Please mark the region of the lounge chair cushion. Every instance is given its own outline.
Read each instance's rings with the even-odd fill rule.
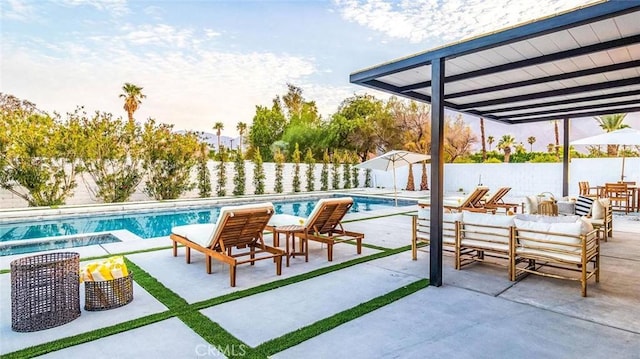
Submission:
[[[510,229],[514,224],[514,220],[515,216],[503,215],[497,215],[482,213],[463,211],[463,222],[465,234],[461,242],[463,244],[471,240],[487,241],[489,243],[493,243],[504,250],[508,249],[509,241]],[[484,226],[494,226],[502,228],[488,228]],[[483,233],[473,233],[475,232],[485,232]]]
[[[218,231],[222,228],[216,225],[222,221],[225,216],[233,216],[233,211],[248,209],[264,209],[273,212],[274,210],[273,204],[269,202],[263,203],[252,203],[243,205],[229,206],[224,206],[220,208],[219,214],[214,224],[197,224],[174,227],[172,229],[172,233],[183,237],[206,248],[210,248],[218,235]],[[209,231],[207,236],[205,235],[207,230]]]
[[[172,229],[172,233],[187,239],[190,241],[200,245],[200,246],[207,247],[212,234],[215,230],[216,225],[212,223],[208,223],[204,224],[195,224],[173,227]]]
[[[594,200],[595,199],[583,196],[578,196],[575,207],[575,214],[581,216],[585,216],[590,214]]]

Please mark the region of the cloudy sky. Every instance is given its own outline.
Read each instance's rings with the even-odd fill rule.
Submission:
[[[153,117],[159,121],[174,124],[176,129],[211,131],[212,124],[221,120],[225,125],[224,134],[234,136],[239,121],[251,124],[256,105],[269,105],[274,96],[285,92],[287,82],[300,86],[307,99],[315,100],[324,116],[334,113],[342,100],[365,89],[348,83],[351,72],[410,54],[593,2],[589,0],[408,0],[262,1],[200,1],[54,0],[50,1],[0,0],[0,91],[34,102],[43,110],[65,113],[80,105],[91,111],[100,109],[126,118],[119,95],[124,82],[130,82],[143,87],[147,96],[136,115],[137,120]]]

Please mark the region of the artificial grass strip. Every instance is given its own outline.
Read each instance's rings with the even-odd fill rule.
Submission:
[[[354,219],[344,220],[340,222],[344,223],[348,223],[361,221],[375,219],[390,217],[400,215],[405,215],[417,212],[415,210],[411,210],[411,211],[400,212],[396,213],[382,215],[367,217]]]
[[[341,312],[289,333],[261,344],[255,349],[267,356],[273,355],[337,327],[362,316],[427,287],[430,282],[426,279],[422,279],[415,282],[363,303],[357,305]]]
[[[98,329],[72,336],[63,338],[49,342],[22,349],[17,351],[1,355],[0,358],[4,359],[23,358],[39,356],[52,352],[73,346],[85,343],[124,332],[168,319],[174,316],[169,310],[164,312],[153,314],[132,320],[107,327]]]
[[[199,310],[246,297],[300,282],[316,277],[346,268],[359,264],[389,256],[404,252],[410,249],[410,246],[406,246],[366,256],[360,257],[334,265],[317,269],[309,272],[304,273],[291,277],[267,283],[254,287],[243,290],[237,291],[224,295],[191,304],[191,307]]]
[[[187,301],[182,298],[161,283],[155,278],[127,258],[125,256],[124,260],[129,271],[133,272],[133,279],[150,294],[164,305],[171,310],[177,311],[186,309],[188,305]]]

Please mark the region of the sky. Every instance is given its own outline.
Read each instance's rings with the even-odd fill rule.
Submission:
[[[47,112],[69,113],[80,105],[90,112],[98,110],[126,118],[121,97],[123,83],[129,82],[141,86],[146,97],[135,114],[136,120],[143,121],[150,117],[179,129],[214,132],[211,128],[215,122],[224,122],[223,135],[236,136],[237,122],[251,124],[256,105],[270,106],[273,98],[286,92],[286,84],[291,83],[302,88],[305,99],[315,101],[324,119],[336,112],[341,102],[354,94],[371,93],[381,98],[389,95],[348,83],[350,73],[411,54],[590,3],[592,0],[377,0],[287,1],[274,0],[200,1],[54,0],[50,1],[0,0],[0,91],[28,100]],[[505,133],[514,133],[516,140],[526,142],[524,130],[487,121],[487,132],[497,137]],[[464,117],[479,134],[478,120],[472,117]],[[599,132],[594,120],[584,134],[594,134]],[[640,115],[632,114],[627,122],[640,125]],[[548,141],[542,140],[535,147],[545,148]],[[527,135],[536,135],[542,128],[536,128]]]

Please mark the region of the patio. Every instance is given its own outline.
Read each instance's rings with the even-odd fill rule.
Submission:
[[[444,255],[443,287],[425,287],[430,255],[420,251],[418,261],[412,261],[409,248],[411,227],[409,213],[415,210],[414,205],[347,215],[347,228],[366,233],[363,255],[357,256],[352,246],[345,244],[335,246],[334,263],[326,262],[326,249],[312,243],[309,263],[295,257],[280,277],[275,276],[271,262],[239,267],[237,288],[229,288],[227,266],[214,262],[214,274],[206,275],[203,256],[194,254],[190,265],[184,264],[184,249],[177,258],[172,257],[168,238],[77,248],[82,258],[126,252],[135,278],[134,301],[123,307],[101,312],[83,312],[79,318],[63,326],[32,333],[11,332],[10,290],[1,290],[0,354],[17,357],[33,356],[58,357],[90,356],[95,357],[204,357],[239,356],[291,358],[306,357],[460,357],[503,357],[544,355],[550,357],[636,357],[640,349],[640,287],[640,243],[636,238],[640,230],[640,222],[633,216],[616,216],[614,220],[614,238],[602,244],[602,271],[600,284],[589,282],[589,297],[580,298],[579,283],[532,276],[510,283],[504,269],[480,263],[459,271],[454,270],[451,256]],[[61,349],[47,354],[46,345],[28,352],[15,351],[60,340]],[[1,288],[10,288],[10,275],[5,271],[0,277]],[[12,258],[0,258],[0,269],[7,269]],[[136,253],[132,252],[159,247],[164,249]]]

